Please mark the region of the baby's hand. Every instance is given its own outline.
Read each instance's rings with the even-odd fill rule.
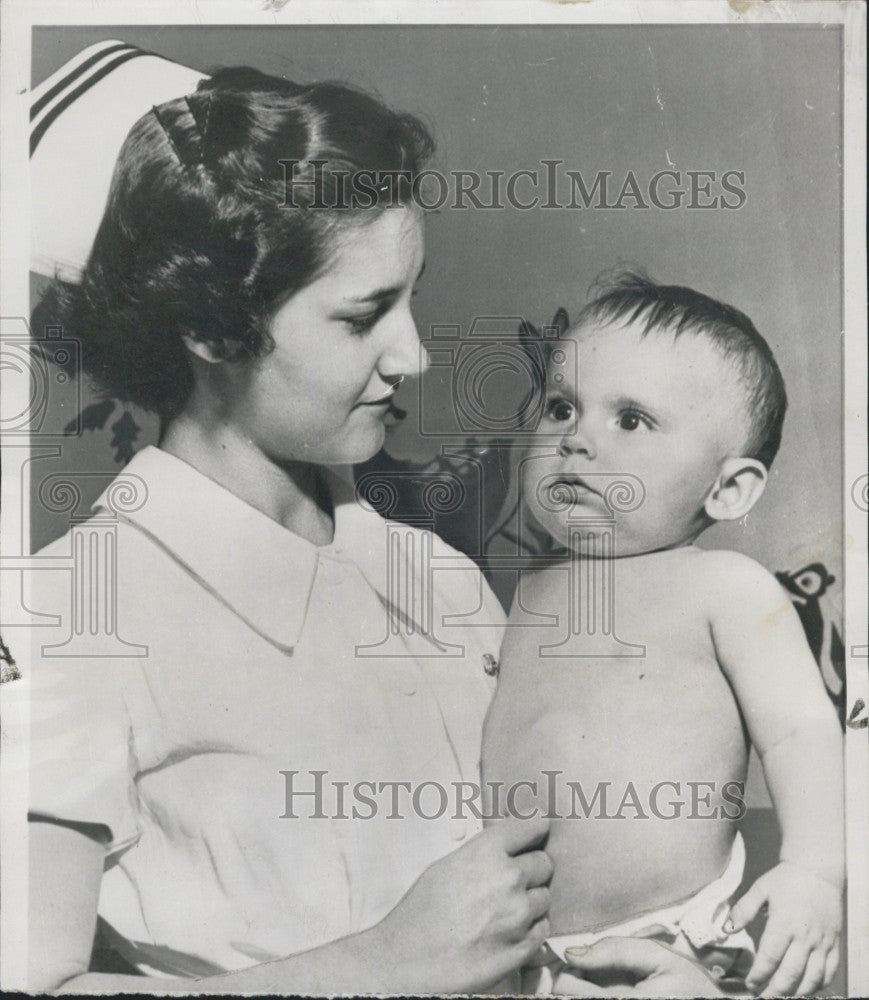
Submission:
[[[768,904],[768,918],[755,959],[745,983],[752,991],[772,996],[803,996],[813,994],[831,981],[839,962],[839,938],[842,921],[842,889],[810,869],[790,862],[782,862],[758,879],[732,909],[724,930],[731,932],[744,928],[757,914],[764,904]]]

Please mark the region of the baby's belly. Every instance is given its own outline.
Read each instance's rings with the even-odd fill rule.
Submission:
[[[726,865],[742,806],[740,782],[744,779],[747,749],[739,713],[727,683],[718,670],[702,669],[700,678],[670,665],[658,666],[647,660],[546,666],[544,675],[534,670],[499,688],[484,739],[484,779],[505,782],[500,804],[505,811],[528,812],[533,805],[553,818],[547,849],[555,866],[550,913],[553,935],[598,928],[684,898],[719,876]]]
[[[606,782],[584,783],[557,797],[557,817],[552,823],[547,849],[556,873],[551,885],[550,919],[554,935],[601,928],[688,897],[724,872],[736,830],[734,822],[721,815],[726,807],[735,818],[738,806],[723,801],[713,788],[720,783],[713,778],[700,782],[677,778],[655,782],[652,776],[615,776]]]

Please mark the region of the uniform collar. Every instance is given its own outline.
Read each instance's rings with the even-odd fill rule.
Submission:
[[[321,548],[296,535],[180,459],[150,445],[136,454],[119,476],[137,476],[146,485],[146,499],[137,510],[127,510],[121,516],[148,535],[254,630],[282,649],[294,648],[301,636],[320,559],[346,559],[355,563],[373,588],[386,600],[386,524],[380,516],[357,505],[348,470],[327,470],[327,480],[334,508],[335,530],[332,543]],[[111,486],[94,502],[94,508],[112,511]]]

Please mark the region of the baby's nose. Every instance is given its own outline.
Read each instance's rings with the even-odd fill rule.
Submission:
[[[578,420],[573,430],[563,436],[559,446],[559,454],[563,457],[575,455],[585,455],[589,460],[597,457],[597,450],[586,427]]]

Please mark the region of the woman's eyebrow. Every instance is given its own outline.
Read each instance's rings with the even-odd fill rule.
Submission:
[[[405,286],[403,282],[393,285],[384,287],[371,292],[357,298],[352,298],[347,301],[358,303],[375,303],[392,298],[399,294]],[[414,285],[421,279],[426,267],[426,262],[424,259],[413,283]]]

